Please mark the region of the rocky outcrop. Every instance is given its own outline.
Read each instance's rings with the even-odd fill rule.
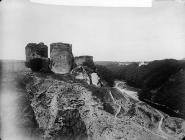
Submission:
[[[37,43],[31,43],[27,44],[27,45],[25,49],[26,55],[26,65],[27,67],[32,69],[34,71],[49,71],[49,66],[48,51],[48,47],[43,43],[35,44]]]
[[[94,72],[93,71],[87,67],[77,66],[79,67],[74,68],[71,72],[71,74],[76,78],[74,79],[82,80],[88,84],[89,84],[93,83],[91,82],[90,73]]]
[[[181,119],[173,117],[171,117],[167,116],[162,123],[161,129],[167,134],[170,135],[177,136],[178,138],[179,134],[182,138],[184,136],[181,134],[185,132],[185,122]]]
[[[102,86],[102,83],[100,78],[96,72],[92,72],[94,73],[90,73],[92,74],[90,75],[92,84],[97,86],[100,87]]]
[[[81,80],[85,82],[90,85],[91,85],[91,84],[96,86],[101,87],[102,83],[101,85],[101,80],[97,74],[96,71],[95,71],[92,69],[86,66],[80,66],[80,65],[76,67],[71,71],[71,73],[75,78],[76,79]]]
[[[90,85],[91,84],[99,87],[102,86],[101,80],[96,71],[96,67],[93,61],[93,57],[91,56],[79,56],[74,58],[74,63],[75,67],[71,72],[71,73],[75,78],[76,79],[82,80],[86,82],[86,83]]]
[[[59,43],[52,43],[50,46],[50,54],[51,64],[50,62],[51,71],[55,72],[53,73],[63,74],[70,73],[71,70],[73,66],[73,60],[74,60],[72,52],[72,46],[71,44]]]
[[[182,139],[185,135],[184,120],[177,118],[173,118],[153,108],[145,103],[133,99],[118,89],[114,88],[108,88],[104,87],[100,88],[81,83],[71,82],[55,79],[50,75],[42,76],[38,73],[27,73],[24,77],[25,80],[20,80],[25,83],[26,90],[37,121],[40,129],[44,132],[42,136],[46,139],[71,139],[78,140],[76,139],[106,140],[127,139],[132,140],[136,139],[149,140],[147,139],[156,140],[171,140]]]

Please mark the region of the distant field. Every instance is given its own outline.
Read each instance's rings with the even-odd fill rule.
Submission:
[[[29,69],[25,67],[25,61],[23,60],[0,60],[0,71],[4,73],[8,72],[12,72],[25,71]]]
[[[134,62],[124,62],[110,61],[95,61],[94,63],[97,65],[105,65],[103,66],[110,65],[127,65],[132,63]]]

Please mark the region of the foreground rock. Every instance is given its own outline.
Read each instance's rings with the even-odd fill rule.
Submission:
[[[98,75],[95,70],[92,69],[86,66],[78,66],[74,68],[71,72],[71,74],[76,78],[74,79],[82,80],[86,83],[90,85],[94,85],[98,87],[101,87],[102,84],[101,83],[100,77]]]
[[[185,135],[184,120],[177,118],[173,118],[151,107],[145,103],[133,99],[115,88],[100,88],[93,86],[89,86],[86,84],[73,82],[69,82],[69,80],[59,80],[50,75],[41,76],[43,74],[35,73],[27,73],[21,81],[24,83],[32,107],[40,129],[44,130],[43,137],[46,139],[75,139],[107,140],[126,139],[133,140],[137,139],[148,140],[163,140],[167,139],[172,140],[178,139],[181,140]]]
[[[72,52],[72,46],[71,44],[59,43],[52,43],[50,46],[50,51],[51,67],[51,71],[55,72],[53,73],[63,74],[70,73],[71,70],[73,66],[73,58],[74,60]]]

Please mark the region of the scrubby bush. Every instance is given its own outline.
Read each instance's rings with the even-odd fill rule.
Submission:
[[[143,88],[152,89],[154,89],[160,87],[164,82],[168,80],[169,77],[173,74],[177,73],[180,69],[184,67],[183,64],[179,63],[179,61],[171,59],[165,59],[167,60],[162,60],[154,61],[148,64],[147,67],[147,72],[144,74],[143,79]]]
[[[98,76],[99,74],[100,79],[105,80],[108,84],[109,86],[113,86],[115,78],[112,72],[104,66],[98,65],[96,65],[97,71]]]
[[[164,60],[159,60],[153,61],[149,63],[146,65],[139,66],[138,63],[134,62],[128,65],[116,65],[108,66],[110,65],[105,66],[108,70],[112,72],[113,77],[120,80],[124,80],[130,85],[138,88],[153,89],[157,88],[167,80],[168,80],[169,76],[176,73],[181,69],[185,69],[185,61],[180,61],[172,59],[166,59]]]
[[[125,79],[129,85],[136,86],[136,79],[138,72],[138,63],[132,63],[132,64],[125,66],[125,70],[123,71],[124,73],[123,74],[125,75],[120,78],[125,78]]]
[[[183,60],[166,59],[164,60],[158,60],[150,62],[146,65],[139,66],[138,63],[132,63],[128,65],[117,65],[111,67],[110,65],[106,66],[106,67],[112,74],[114,78],[112,79],[117,79],[126,81],[128,85],[142,89],[139,93],[139,99],[145,101],[146,101],[153,106],[157,107],[156,103],[160,105],[159,109],[160,109],[169,114],[178,114],[177,117],[180,113],[180,116],[185,118],[185,115],[181,115],[185,113],[185,61]]]
[[[185,79],[185,70],[181,69],[180,71],[175,74],[170,76],[167,81],[163,83],[159,89],[155,90],[143,89],[139,94],[139,99],[146,101],[144,100],[150,101],[156,104],[158,104],[157,108],[159,107],[161,110],[171,115],[178,116],[185,118]]]

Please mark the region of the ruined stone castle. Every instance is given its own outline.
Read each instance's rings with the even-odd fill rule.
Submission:
[[[93,56],[80,56],[74,57],[72,51],[72,45],[70,44],[64,43],[58,42],[60,43],[54,43],[50,44],[50,59],[48,56],[48,46],[47,46],[43,43],[31,43],[27,44],[26,49],[25,47],[26,59],[26,66],[32,70],[33,71],[48,72],[52,72],[56,74],[70,74],[74,76],[77,79],[85,80],[88,84],[93,84],[97,86],[101,85],[100,79],[96,72],[96,68],[94,63],[93,60]]]

